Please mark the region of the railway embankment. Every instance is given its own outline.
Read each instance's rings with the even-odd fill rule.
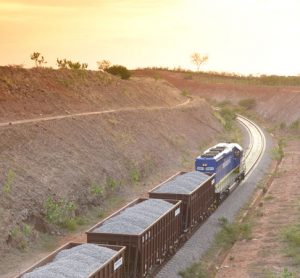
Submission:
[[[73,238],[69,231],[74,230],[75,235],[96,223],[104,216],[128,202],[142,195],[167,177],[180,170],[192,169],[193,159],[202,149],[223,134],[223,126],[215,117],[213,111],[205,101],[196,98],[188,104],[186,97],[178,90],[164,81],[157,81],[141,78],[125,81],[98,73],[89,72],[83,77],[69,71],[62,72],[48,69],[28,70],[22,69],[0,68],[6,79],[0,82],[1,93],[0,116],[2,122],[63,115],[70,115],[84,112],[117,109],[109,113],[85,116],[66,117],[62,119],[7,125],[0,128],[0,169],[1,173],[0,232],[0,249],[2,255],[0,261],[0,273],[5,277],[10,277],[40,259],[63,243]]]
[[[298,163],[300,160],[300,147],[299,138],[295,137],[285,140],[284,153],[282,160],[272,178],[272,183],[265,187],[265,183],[263,183],[264,194],[260,201],[252,210],[250,215],[253,223],[252,234],[251,240],[243,241],[237,241],[228,253],[221,266],[216,277],[298,277],[300,273],[299,262],[299,207],[300,193],[298,184],[299,178]]]

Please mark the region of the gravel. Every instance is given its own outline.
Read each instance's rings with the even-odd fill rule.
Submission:
[[[141,233],[156,221],[160,217],[172,208],[174,204],[158,199],[151,199],[141,202],[122,211],[117,215],[108,219],[99,227],[93,230],[93,232],[105,233],[124,234],[129,234],[136,235]]]
[[[215,212],[209,217],[177,253],[171,258],[163,268],[155,277],[158,278],[181,278],[179,271],[183,270],[192,265],[192,263],[200,261],[202,257],[214,241],[215,235],[221,228],[218,218],[225,217],[230,221],[234,221],[235,217],[243,206],[248,202],[254,191],[258,182],[267,174],[267,169],[271,162],[270,155],[269,155],[273,146],[272,139],[266,133],[267,147],[262,159],[258,166],[248,178],[234,190]],[[243,145],[245,150],[249,142],[247,133],[243,128],[242,130],[245,140]]]
[[[53,261],[43,266],[36,268],[32,272],[24,274],[21,278],[85,278],[87,277],[101,267],[104,263],[115,255],[117,251],[104,247],[98,246],[94,244],[82,244],[75,247],[68,249],[63,250],[58,253],[53,260]]]
[[[163,184],[153,192],[160,193],[166,193],[185,194],[189,194],[197,188],[204,182],[210,178],[209,176],[201,172],[197,171],[192,171],[194,172],[189,172],[182,175],[177,176],[173,179]]]

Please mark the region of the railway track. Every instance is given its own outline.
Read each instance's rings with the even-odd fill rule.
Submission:
[[[177,275],[179,271],[184,269],[191,265],[195,261],[199,261],[214,239],[215,234],[219,228],[218,226],[210,225],[215,221],[211,219],[218,217],[213,214],[218,214],[218,210],[210,216],[189,238],[180,248],[176,254],[154,271],[151,277],[162,278],[168,277],[169,278],[177,278],[181,276]],[[245,178],[239,186],[243,186],[247,181],[256,167],[259,165],[266,148],[266,139],[264,133],[257,124],[241,115],[237,115],[237,120],[245,129],[247,131],[249,138],[249,144],[245,154],[244,161],[246,169],[245,172]],[[210,232],[210,239],[207,239],[206,230]]]
[[[251,174],[255,167],[260,161],[265,150],[266,146],[266,140],[263,132],[257,124],[243,116],[239,115],[238,114],[237,120],[246,130],[249,136],[250,141],[249,145],[245,154],[245,160],[244,158],[246,169],[245,175],[247,179]]]

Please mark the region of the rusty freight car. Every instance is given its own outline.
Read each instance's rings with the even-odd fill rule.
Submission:
[[[183,228],[184,232],[192,231],[199,224],[217,207],[216,199],[214,182],[215,176],[214,174],[210,176],[200,172],[195,171],[193,172],[179,172],[154,188],[149,193],[150,198],[164,199],[181,200],[183,209]]]
[[[97,224],[87,232],[87,241],[90,243],[99,243],[126,246],[125,259],[125,266],[126,278],[139,278],[144,277],[154,269],[155,265],[159,264],[167,258],[168,254],[174,251],[179,241],[181,234],[182,219],[181,216],[181,201],[139,198],[133,201],[112,215]]]
[[[61,247],[16,277],[14,278],[41,277],[72,277],[97,278],[127,278],[124,274],[124,265],[125,247],[95,244],[77,243],[70,242]],[[90,257],[92,261],[86,260],[89,252],[91,252]]]

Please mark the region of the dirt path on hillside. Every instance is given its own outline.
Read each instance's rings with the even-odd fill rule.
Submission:
[[[295,277],[300,274],[300,265],[293,265],[293,259],[286,256],[285,253],[286,243],[284,242],[282,233],[283,229],[298,222],[299,220],[299,210],[300,190],[299,183],[300,175],[299,171],[300,153],[300,141],[289,142],[285,150],[285,156],[282,162],[271,186],[261,203],[255,210],[255,222],[253,230],[253,239],[249,241],[240,241],[236,243],[228,254],[219,271],[216,277],[220,278],[239,277],[244,278],[251,277],[280,277],[283,272],[285,266],[290,272],[297,273]]]
[[[55,120],[59,120],[69,118],[74,118],[88,116],[106,114],[122,112],[139,111],[137,110],[150,111],[164,109],[169,108],[167,109],[174,108],[175,108],[187,105],[191,102],[192,98],[189,97],[187,100],[181,103],[177,104],[172,107],[168,106],[160,106],[146,107],[124,108],[107,110],[90,112],[76,113],[71,114],[54,116],[37,118],[22,120],[11,121],[0,123],[0,127],[3,127],[13,125],[20,125],[25,124],[42,122]]]

